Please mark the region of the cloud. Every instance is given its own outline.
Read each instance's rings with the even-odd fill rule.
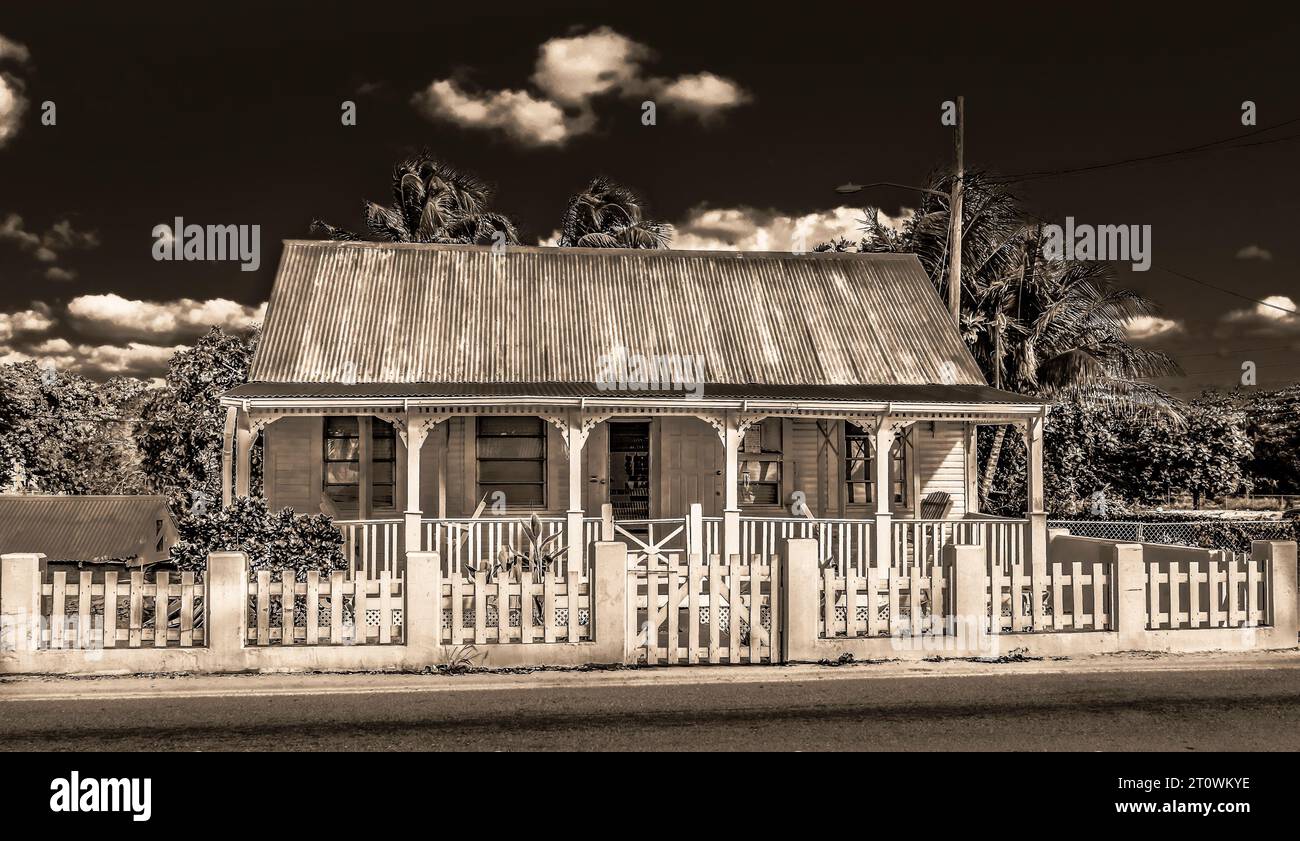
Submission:
[[[1273,256],[1270,251],[1255,244],[1250,244],[1240,249],[1236,255],[1236,259],[1247,260],[1252,260],[1271,261]]]
[[[861,239],[864,211],[860,208],[843,206],[801,215],[788,215],[775,210],[741,206],[726,208],[699,207],[691,210],[686,219],[677,223],[672,248],[688,250],[764,251],[812,250],[817,244],[843,237],[855,242]],[[897,218],[880,215],[882,224],[897,226],[910,212],[904,210],[904,216]]]
[[[52,266],[46,270],[45,275],[46,279],[57,282],[64,282],[72,280],[77,277],[77,273],[73,270],[67,269],[57,266]]]
[[[726,109],[735,107],[749,101],[749,95],[734,82],[711,73],[706,72],[679,78],[664,85],[658,93],[658,98],[672,105],[676,105],[703,118],[710,117]]]
[[[674,235],[669,247],[680,250],[746,251],[811,251],[819,244],[841,238],[847,239],[856,244],[862,237],[863,209],[843,206],[827,210],[801,215],[786,214],[774,209],[761,209],[745,206],[718,208],[700,206],[689,211],[685,219],[674,223]],[[897,230],[913,212],[905,208],[897,218],[880,213],[877,218],[883,226]],[[558,246],[562,232],[557,229],[537,241],[539,246]]]
[[[532,81],[556,102],[572,106],[582,105],[592,97],[619,90],[634,90],[640,87],[641,63],[653,57],[650,49],[606,27],[601,27],[588,33],[572,37],[550,39],[541,45]]]
[[[30,57],[30,53],[27,47],[0,34],[0,60],[12,60],[20,63],[24,63],[28,61]]]
[[[88,250],[99,246],[100,241],[95,231],[77,231],[67,219],[57,222],[41,235],[27,230],[22,215],[10,212],[0,224],[0,240],[15,243],[21,250],[31,252],[37,261],[48,263],[57,262],[62,253],[73,250]],[[76,276],[74,271],[53,267],[46,270],[46,278],[53,280],[65,280]]]
[[[21,81],[10,75],[0,71],[0,148],[4,147],[18,132],[28,104]]]
[[[1244,330],[1254,336],[1282,337],[1300,335],[1300,309],[1291,297],[1283,295],[1271,295],[1251,307],[1229,311],[1222,316],[1220,325],[1215,332],[1215,336],[1222,338]]]
[[[265,313],[265,303],[257,307],[249,307],[227,299],[218,298],[203,301],[186,298],[165,302],[155,302],[128,299],[113,293],[77,296],[67,304],[69,315],[82,326],[111,335],[156,337],[186,335],[198,336],[213,325],[228,329],[243,329],[263,320]]]
[[[39,333],[47,330],[54,325],[55,321],[49,314],[49,309],[45,304],[34,304],[31,309],[10,313],[0,313],[0,341],[8,341],[19,333]]]
[[[1180,333],[1184,332],[1184,326],[1180,321],[1151,315],[1141,315],[1129,319],[1125,326],[1127,338],[1140,341]]]
[[[413,104],[430,119],[443,119],[468,128],[503,130],[512,138],[526,145],[559,145],[566,141],[573,131],[563,110],[551,101],[536,98],[524,91],[502,90],[478,94],[467,92],[450,79],[432,82],[427,89],[414,95]]]
[[[66,339],[56,338],[22,350],[0,344],[0,364],[34,361],[95,378],[103,378],[122,375],[152,378],[166,369],[168,362],[175,353],[188,349],[185,345],[164,346],[133,342],[123,345],[101,344],[73,344]]]
[[[549,39],[540,46],[531,82],[541,94],[512,89],[472,92],[451,79],[436,80],[412,97],[412,104],[429,119],[448,121],[467,128],[503,131],[510,138],[526,146],[561,146],[573,137],[592,132],[597,125],[593,101],[606,95],[627,98],[648,98],[670,109],[675,108],[705,121],[752,99],[736,82],[707,71],[670,78],[650,76],[643,66],[653,58],[653,50],[605,26],[582,34]]]

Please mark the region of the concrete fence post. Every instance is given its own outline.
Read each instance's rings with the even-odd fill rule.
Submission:
[[[991,621],[990,601],[1000,614],[999,598],[990,599],[988,593],[985,547],[977,545],[949,544],[942,548],[942,558],[945,568],[950,571],[951,593],[951,613],[948,619],[950,635],[954,637],[955,651],[989,653],[990,643],[985,640],[993,630]]]
[[[820,593],[817,543],[816,539],[784,539],[780,543],[779,581],[780,595],[779,620],[783,622],[784,628],[779,635],[781,647],[780,659],[784,662],[811,661],[817,659],[815,645],[818,635],[818,616]]]
[[[1262,560],[1266,561],[1268,579],[1270,583],[1267,599],[1266,622],[1277,630],[1284,639],[1295,641],[1298,632],[1297,577],[1297,546],[1296,542],[1272,541],[1251,541],[1251,558],[1253,562]]]
[[[596,663],[625,663],[629,657],[626,622],[627,612],[627,546],[622,542],[598,541],[595,545],[594,566],[590,584],[592,615],[591,619],[595,650],[592,661]]]
[[[234,671],[243,668],[242,653],[246,643],[246,627],[248,607],[248,558],[244,552],[212,552],[208,556],[206,577],[207,593],[207,641],[215,671]]]
[[[1106,550],[1109,560],[1112,585],[1112,601],[1111,616],[1112,630],[1118,632],[1119,650],[1140,650],[1145,648],[1148,623],[1147,590],[1147,569],[1143,548],[1139,543],[1112,544]]]
[[[43,555],[36,553],[15,553],[0,555],[0,650],[27,652],[36,650],[39,644],[40,622],[40,559]]]
[[[606,542],[613,542],[615,539],[614,517],[612,504],[608,503],[604,503],[601,507],[601,533],[600,540]]]
[[[438,649],[441,644],[442,616],[441,593],[441,560],[438,552],[407,552],[406,563],[404,628],[405,644],[409,650],[426,659],[429,664],[435,662]]]

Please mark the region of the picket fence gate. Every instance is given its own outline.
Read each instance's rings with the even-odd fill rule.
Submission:
[[[681,553],[668,553],[642,564],[629,559],[627,587],[627,635],[634,659],[649,664],[728,664],[777,662],[780,657],[779,627],[779,557],[752,555],[746,564],[735,555],[725,565],[719,555],[711,555],[706,565],[699,555],[689,554],[683,563]]]

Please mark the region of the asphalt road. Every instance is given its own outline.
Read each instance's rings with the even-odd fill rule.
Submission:
[[[786,677],[761,682],[631,686],[593,685],[545,688],[373,693],[310,691],[272,696],[236,693],[223,696],[14,700],[0,704],[0,746],[9,750],[373,750],[872,750],[1057,750],[1300,751],[1300,668],[1207,671],[953,676],[805,680]]]

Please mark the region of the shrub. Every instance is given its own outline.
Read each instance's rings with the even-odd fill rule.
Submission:
[[[251,570],[294,571],[295,580],[303,581],[310,569],[325,574],[347,567],[341,548],[344,538],[327,515],[297,515],[290,507],[275,513],[269,512],[264,499],[239,497],[224,509],[197,515],[185,515],[178,523],[178,541],[171,549],[170,558],[182,570],[205,570],[208,553],[220,551],[242,551],[248,555]]]

